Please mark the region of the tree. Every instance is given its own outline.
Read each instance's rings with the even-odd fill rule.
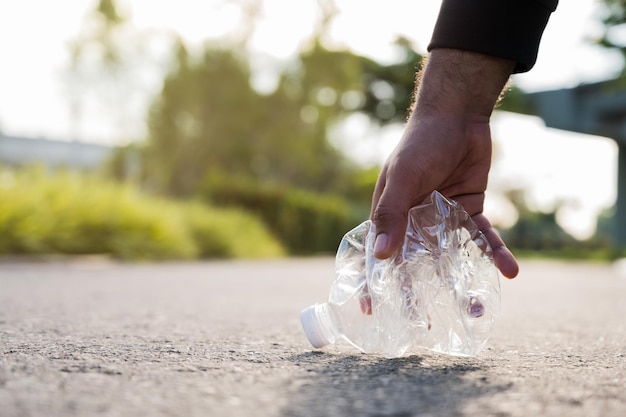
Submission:
[[[515,250],[542,251],[555,251],[562,250],[568,247],[576,244],[576,240],[562,229],[558,224],[556,217],[558,206],[553,210],[549,212],[545,212],[533,211],[529,209],[524,200],[524,192],[521,190],[512,190],[507,193],[507,197],[514,205],[518,213],[518,220],[515,225],[508,229],[503,231],[503,236],[510,247]]]
[[[271,95],[263,96],[250,86],[250,68],[246,56],[229,49],[208,46],[200,60],[190,56],[184,46],[180,43],[175,68],[165,80],[161,94],[153,105],[149,118],[149,140],[147,150],[146,167],[161,188],[168,192],[180,195],[189,195],[211,170],[230,172],[270,181],[284,182],[315,187],[339,174],[342,164],[341,157],[326,141],[321,122],[308,123],[302,117],[299,96],[281,88]]]
[[[405,122],[413,97],[416,71],[420,70],[423,57],[414,48],[408,39],[399,36],[394,45],[402,52],[400,62],[384,65],[366,57],[355,54],[348,50],[330,50],[324,47],[319,38],[315,38],[312,47],[301,54],[303,85],[304,90],[314,93],[330,94],[330,97],[336,98],[331,105],[322,100],[322,104],[335,113],[361,111],[382,124],[393,122]]]
[[[79,32],[69,45],[70,61],[65,77],[76,136],[88,135],[93,136],[97,126],[97,135],[107,135],[106,139],[118,142],[138,141],[145,135],[143,120],[145,107],[152,94],[158,87],[154,81],[159,79],[163,60],[170,58],[158,52],[161,45],[173,42],[169,34],[150,32],[138,32],[131,23],[130,15],[121,8],[116,0],[97,0],[93,9],[87,16]],[[86,127],[91,131],[85,132]]]
[[[111,124],[118,122],[122,113],[117,113],[111,110],[117,108],[113,102],[122,102],[119,85],[124,77],[125,67],[125,47],[122,42],[124,36],[126,19],[119,11],[114,0],[99,0],[96,6],[86,19],[80,32],[70,45],[71,59],[71,65],[67,77],[71,100],[71,109],[76,127],[76,136],[81,134],[80,122],[89,116],[87,109],[96,107],[101,116],[107,114],[112,117]]]
[[[410,102],[414,70],[406,62],[385,66],[346,50],[330,51],[314,38],[310,48],[302,52],[280,75],[277,88],[269,94],[261,94],[252,88],[249,57],[235,48],[207,44],[202,57],[191,56],[182,42],[177,45],[176,63],[164,83],[161,93],[152,106],[148,122],[149,136],[145,162],[148,174],[161,190],[178,195],[191,195],[207,174],[215,170],[253,177],[260,181],[282,183],[317,191],[336,191],[354,169],[349,160],[328,142],[327,133],[330,127],[352,112],[361,111],[382,123],[405,118],[406,103]],[[407,59],[419,61],[419,56],[405,42],[398,45],[406,51]]]
[[[603,0],[599,12],[599,17],[603,25],[602,35],[597,38],[596,43],[601,46],[613,50],[618,50],[621,54],[623,58],[626,58],[626,41],[618,35],[619,31],[624,29],[626,22],[626,0]]]
[[[415,70],[422,59],[407,39],[399,38],[397,44],[405,57],[398,63],[384,65],[346,50],[328,50],[321,41],[336,12],[333,0],[320,1],[322,15],[317,32],[310,41],[310,48],[303,51],[281,72],[278,88],[267,95],[252,89],[250,60],[246,47],[260,9],[260,0],[238,0],[247,29],[223,38],[218,44],[207,44],[201,56],[190,53],[181,40],[172,40],[171,65],[160,92],[151,105],[146,124],[148,141],[143,148],[136,144],[120,152],[109,168],[121,177],[128,178],[129,162],[135,172],[140,159],[143,179],[154,188],[177,195],[191,195],[200,181],[212,170],[237,173],[268,182],[284,183],[318,191],[343,191],[352,181],[347,179],[355,169],[351,162],[328,142],[329,128],[354,112],[363,112],[381,124],[404,121],[412,95]],[[116,0],[99,0],[72,45],[72,66],[68,77],[76,120],[96,111],[101,116],[109,116],[106,125],[118,133],[121,126],[133,123],[133,112],[143,107],[136,98],[149,96],[150,87],[142,80],[155,77],[143,77],[141,60],[150,54],[149,45],[158,33],[142,34],[136,32]],[[126,135],[115,140],[136,142],[140,135]]]
[[[218,50],[207,51],[196,63],[181,43],[177,48],[175,69],[165,79],[161,93],[152,106],[148,119],[149,140],[144,164],[149,176],[158,187],[177,194],[189,194],[195,185],[206,173],[206,167],[224,164],[236,170],[245,158],[246,151],[241,147],[242,136],[249,131],[258,98],[249,86],[249,69],[244,61],[233,52]]]

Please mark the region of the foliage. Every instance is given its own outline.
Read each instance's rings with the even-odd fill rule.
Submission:
[[[605,223],[608,217],[604,216],[600,218],[599,226],[595,236],[584,241],[577,240],[562,229],[557,222],[556,217],[559,207],[549,212],[543,212],[530,210],[523,201],[523,192],[515,190],[509,192],[508,198],[517,209],[519,217],[515,225],[508,229],[502,231],[502,236],[507,245],[517,256],[546,257],[572,259],[585,259],[608,260],[614,259],[620,256],[620,252],[612,243]]]
[[[109,162],[107,172],[118,178],[138,182],[145,189],[179,197],[209,196],[219,203],[231,206],[238,204],[260,215],[293,253],[333,252],[342,234],[367,215],[377,171],[362,171],[327,140],[327,131],[353,112],[362,112],[382,124],[404,120],[411,100],[415,70],[419,68],[421,57],[406,39],[397,39],[398,62],[386,65],[346,50],[329,50],[321,41],[325,29],[321,29],[300,53],[276,72],[276,90],[260,92],[251,85],[253,57],[246,52],[245,40],[234,43],[222,38],[219,44],[207,43],[201,51],[190,52],[180,39],[172,52],[172,66],[148,114],[148,136],[145,144],[134,144],[119,150]],[[128,49],[113,41],[126,26],[123,13],[119,13],[115,0],[102,0],[90,18],[96,31],[85,30],[73,47],[75,63],[79,65],[94,46],[106,54],[93,60],[104,68],[115,65],[122,69],[132,55],[122,53]],[[222,183],[202,182],[212,172],[228,172]],[[240,188],[233,188],[233,178],[246,178]],[[341,195],[345,198],[327,197],[320,194]],[[329,13],[323,26],[333,18]],[[196,234],[197,241],[207,234]],[[251,7],[250,20],[256,14]]]
[[[208,206],[199,202],[183,205],[183,214],[188,225],[193,239],[197,246],[198,250],[197,256],[201,258],[256,258],[275,257],[284,255],[284,250],[278,241],[257,218],[242,210],[235,208],[222,209]]]
[[[610,49],[620,51],[623,57],[626,57],[626,44],[623,40],[623,36],[620,36],[621,31],[626,23],[626,0],[603,0],[599,10],[599,17],[602,23],[602,35],[596,39],[596,43],[601,46]]]
[[[115,66],[121,64],[122,59],[121,55],[122,51],[121,41],[122,37],[118,32],[122,30],[121,26],[126,23],[127,19],[121,15],[114,0],[99,0],[95,9],[88,15],[83,28],[80,34],[74,42],[70,43],[70,49],[72,53],[72,63],[76,66],[81,64],[83,60],[89,59],[93,59],[106,66]]]
[[[380,168],[376,166],[370,168],[355,170],[350,176],[346,178],[344,182],[337,184],[337,193],[343,198],[360,207],[364,207],[366,211],[362,217],[369,215],[369,211],[375,186],[380,172]]]
[[[242,207],[262,218],[269,228],[292,254],[334,253],[343,234],[363,220],[364,210],[355,208],[342,198],[318,194],[275,184],[259,183],[253,179],[240,176],[232,176],[216,171],[208,175],[201,188],[201,195],[213,205]]]
[[[190,58],[184,46],[179,45],[177,68],[165,80],[160,98],[153,105],[148,120],[150,135],[145,160],[146,172],[160,189],[178,195],[190,195],[208,167],[225,163],[232,164],[233,169],[240,170],[249,164],[255,149],[254,139],[246,144],[262,109],[258,97],[249,85],[250,71],[244,59],[231,50],[212,50],[196,62]]]
[[[380,123],[405,122],[413,97],[416,71],[420,70],[423,57],[414,48],[408,39],[400,37],[394,43],[401,59],[394,63],[385,65],[363,56],[358,55],[348,50],[332,50],[325,48],[319,39],[314,38],[311,47],[300,54],[300,65],[297,72],[287,73],[283,80],[284,83],[297,83],[297,87],[303,91],[304,104],[315,106],[321,111],[330,111],[334,116],[356,111],[363,112]],[[327,95],[335,99],[327,100]]]
[[[176,64],[164,83],[161,93],[152,106],[148,122],[149,136],[144,158],[145,176],[161,190],[176,195],[191,196],[208,171],[217,169],[257,178],[262,181],[286,183],[295,187],[318,191],[331,191],[356,169],[327,139],[328,128],[353,112],[360,111],[383,123],[404,118],[413,86],[414,66],[408,63],[420,58],[406,42],[398,44],[405,56],[401,63],[385,66],[346,50],[332,51],[315,42],[280,74],[276,90],[266,95],[256,91],[250,83],[252,71],[249,57],[238,53],[235,49],[207,45],[201,57],[192,56],[181,42],[178,48]]]
[[[42,170],[27,170],[14,174],[8,171],[3,172],[0,187],[0,254],[44,254],[53,253],[76,254],[109,254],[121,259],[189,259],[198,257],[277,256],[282,253],[281,247],[259,222],[240,211],[222,210],[189,203],[183,204],[144,195],[129,186],[94,178],[88,178],[75,173],[62,173],[47,175]],[[245,230],[246,238],[241,236]]]
[[[505,239],[508,245],[514,248],[522,250],[535,250],[542,251],[560,249],[577,244],[577,240],[570,236],[560,227],[556,221],[556,212],[552,211],[547,213],[531,211],[527,210],[522,212],[518,220],[514,226],[504,232]]]
[[[154,91],[158,89],[164,73],[164,65],[170,55],[163,49],[173,43],[171,35],[152,30],[141,31],[133,24],[128,2],[112,0],[95,0],[90,12],[86,14],[79,30],[67,43],[69,59],[63,74],[65,92],[72,118],[73,136],[93,136],[92,124],[98,125],[98,136],[107,137],[117,142],[139,141],[145,137],[143,122],[146,107]]]
[[[531,115],[535,115],[537,112],[532,103],[525,92],[518,87],[512,84],[509,84],[503,94],[501,99],[495,108],[499,110]]]

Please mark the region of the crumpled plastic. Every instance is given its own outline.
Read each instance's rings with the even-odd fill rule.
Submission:
[[[413,208],[409,212],[407,230],[402,250],[395,258],[380,260],[372,256],[376,229],[369,219],[346,234],[341,242],[336,255],[336,278],[331,288],[328,302],[337,306],[347,303],[360,306],[360,316],[366,315],[366,327],[352,332],[355,336],[351,338],[349,329],[344,337],[355,346],[366,353],[380,353],[388,357],[398,357],[418,347],[454,356],[474,356],[486,346],[493,325],[500,311],[500,296],[499,273],[493,261],[492,250],[483,234],[460,204],[446,198],[435,190],[430,197],[430,202]],[[351,306],[352,321],[361,321]]]

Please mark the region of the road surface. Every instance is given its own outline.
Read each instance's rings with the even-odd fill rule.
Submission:
[[[526,260],[517,280],[502,280],[503,310],[493,332],[489,348],[475,358],[456,358],[420,351],[398,360],[360,354],[344,342],[319,352],[312,349],[302,334],[297,316],[302,308],[325,299],[334,274],[332,258],[282,260],[129,265],[104,262],[0,263],[0,417],[143,416],[232,416],[236,417],[363,416],[374,417],[445,416],[581,416],[626,417],[626,278],[613,265]]]

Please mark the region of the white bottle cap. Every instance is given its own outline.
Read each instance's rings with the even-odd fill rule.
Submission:
[[[318,305],[316,304],[304,309],[301,313],[300,317],[303,330],[312,346],[316,348],[320,348],[333,342],[327,338],[327,337],[317,312]]]

